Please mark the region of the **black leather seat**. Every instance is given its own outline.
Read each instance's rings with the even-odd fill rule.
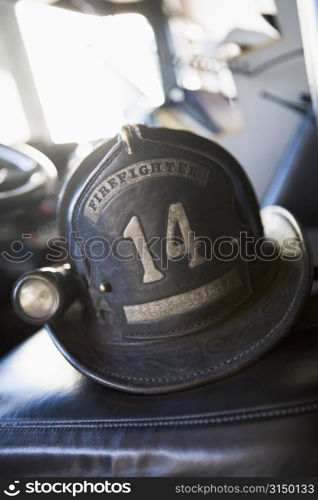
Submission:
[[[309,313],[309,325],[296,328],[277,348],[255,364],[233,376],[201,388],[167,395],[143,396],[128,394],[108,389],[82,376],[66,362],[43,330],[36,334],[0,362],[0,471],[1,475],[38,476],[270,476],[317,476],[318,469],[318,328],[311,326]]]

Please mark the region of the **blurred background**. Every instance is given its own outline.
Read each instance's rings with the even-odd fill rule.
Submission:
[[[233,153],[248,172],[260,197],[264,194],[282,154],[302,117],[278,99],[298,104],[308,91],[296,1],[290,0],[193,0],[141,1],[66,0],[62,1],[0,0],[0,142],[10,145],[20,142],[59,144],[60,154],[71,150],[68,144],[82,144],[80,154],[89,153],[91,142],[113,136],[124,122],[142,122],[193,129],[200,134],[214,137]],[[185,89],[189,102],[167,112],[162,107],[168,101],[181,104],[185,97],[180,89]]]
[[[249,175],[261,204],[277,203],[287,207],[299,217],[305,226],[314,250],[318,246],[316,193],[315,189],[317,148],[316,132],[312,107],[313,93],[306,79],[313,67],[305,35],[311,31],[310,13],[303,11],[304,2],[293,0],[44,0],[0,0],[0,269],[1,279],[0,294],[3,332],[0,354],[4,353],[33,330],[16,320],[10,304],[11,285],[21,273],[45,263],[47,238],[56,234],[56,208],[58,193],[66,177],[100,142],[116,134],[123,124],[130,122],[189,130],[219,142],[235,156]],[[25,260],[27,252],[32,252],[32,258]]]

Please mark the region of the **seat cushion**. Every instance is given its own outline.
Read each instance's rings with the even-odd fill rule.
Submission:
[[[26,476],[232,476],[317,476],[318,469],[318,328],[304,328],[296,329],[273,351],[253,365],[233,376],[200,388],[167,395],[145,396],[129,394],[106,388],[84,377],[69,365],[55,347],[43,329],[2,360],[0,364],[0,474]]]

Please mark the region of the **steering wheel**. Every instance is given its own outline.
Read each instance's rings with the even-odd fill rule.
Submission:
[[[0,214],[2,215],[14,209],[34,202],[43,197],[51,192],[55,184],[57,177],[57,170],[53,163],[43,154],[34,148],[28,145],[22,145],[15,148],[0,144]]]

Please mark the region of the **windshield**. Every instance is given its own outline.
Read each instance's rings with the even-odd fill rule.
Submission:
[[[133,102],[138,115],[164,102],[153,31],[146,19],[138,14],[124,14],[102,17],[74,12],[51,6],[43,5],[26,0],[20,0],[16,7],[16,14],[44,114],[52,141],[57,143],[86,141],[114,135],[123,124],[133,118],[130,110]]]

